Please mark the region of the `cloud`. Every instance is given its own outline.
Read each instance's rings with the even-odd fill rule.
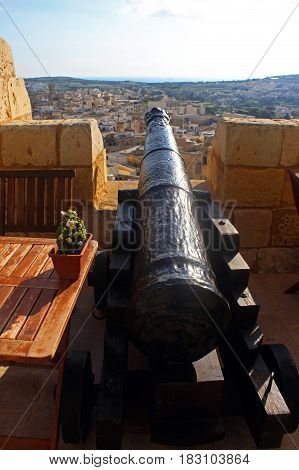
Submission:
[[[167,9],[159,9],[161,10],[157,10],[154,14],[153,12],[152,16],[161,17],[169,17],[176,16],[171,10]]]
[[[127,14],[137,17],[148,17],[152,16],[159,17],[172,17],[193,18],[200,15],[203,11],[203,4],[198,0],[125,0],[123,6],[123,11]]]

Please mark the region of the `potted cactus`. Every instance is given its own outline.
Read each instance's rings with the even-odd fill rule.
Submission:
[[[84,257],[88,245],[93,235],[86,233],[86,229],[83,220],[79,218],[78,213],[72,210],[65,211],[67,212],[61,211],[61,221],[57,229],[57,242],[55,247],[51,250],[50,255],[55,269],[61,279],[76,279],[79,277]]]

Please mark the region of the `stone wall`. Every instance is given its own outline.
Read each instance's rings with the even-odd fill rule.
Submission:
[[[207,173],[208,179],[215,198],[220,201],[229,217],[240,233],[241,251],[248,264],[257,272],[295,272],[299,270],[299,220],[294,201],[289,175],[287,171],[288,167],[295,167],[299,169],[299,120],[278,120],[235,118],[227,118],[219,123],[209,154]]]
[[[96,184],[97,165],[101,166],[104,162],[104,149],[102,137],[96,121],[91,119],[84,120],[52,120],[37,121],[33,120],[21,122],[15,121],[0,124],[0,168],[76,168],[76,174],[74,190],[74,197],[84,201],[93,201]]]
[[[22,121],[13,121],[0,124],[0,168],[74,168],[76,172],[74,191],[74,197],[84,203],[89,201],[97,209],[115,209],[117,204],[117,188],[122,187],[128,188],[136,187],[136,183],[106,181],[106,154],[101,133],[95,119],[70,119],[68,120],[50,120],[38,121],[34,120]]]
[[[0,38],[0,123],[7,121],[21,119],[23,120],[32,119],[32,114],[31,105],[24,81],[22,78],[17,78],[11,49],[4,39]]]

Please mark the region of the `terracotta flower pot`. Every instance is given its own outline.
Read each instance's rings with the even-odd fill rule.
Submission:
[[[63,279],[73,280],[78,279],[84,260],[87,248],[89,244],[93,237],[93,235],[87,232],[87,237],[84,246],[79,254],[58,254],[59,248],[57,245],[53,247],[49,254],[52,260],[55,270],[60,278]]]

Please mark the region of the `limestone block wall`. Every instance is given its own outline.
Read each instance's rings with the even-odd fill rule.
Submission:
[[[97,209],[117,209],[117,192],[119,188],[135,188],[138,182],[114,181],[107,181],[106,168],[106,154],[101,133],[95,119],[67,119],[65,120],[45,120],[9,121],[0,124],[0,168],[74,168],[76,172],[74,191],[74,197],[83,202],[90,202]]]
[[[30,100],[25,85],[23,78],[17,78],[11,48],[4,39],[0,37],[0,123],[12,120],[22,119],[23,120],[32,119],[32,112]]]
[[[17,121],[5,122],[0,125],[0,168],[76,168],[76,175],[74,191],[75,198],[92,202],[96,185],[97,165],[103,165],[104,157],[104,149],[102,137],[95,120],[52,120],[37,121],[33,120],[21,122]]]
[[[240,233],[241,251],[244,257],[253,270],[260,272],[299,272],[299,219],[295,206],[289,175],[287,171],[288,167],[294,167],[299,169],[299,120],[278,120],[234,118],[225,118],[218,126],[209,153],[207,175],[214,197],[220,201],[229,217]]]

